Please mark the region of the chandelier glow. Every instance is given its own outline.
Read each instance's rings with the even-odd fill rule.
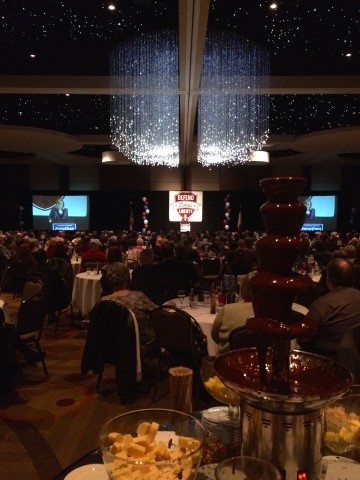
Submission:
[[[179,160],[179,108],[178,85],[178,50],[177,35],[171,31],[143,35],[121,44],[111,55],[111,88],[122,93],[111,95],[110,110],[110,122],[112,143],[131,160],[138,164],[161,165],[172,167],[178,166]]]
[[[205,166],[209,166],[221,164],[236,164],[250,161],[252,151],[261,150],[268,137],[269,131],[269,96],[256,91],[260,86],[266,88],[268,84],[269,72],[269,63],[268,54],[258,45],[247,40],[236,34],[221,32],[209,32],[206,39],[201,81],[201,94],[199,99],[198,132],[198,160]]]

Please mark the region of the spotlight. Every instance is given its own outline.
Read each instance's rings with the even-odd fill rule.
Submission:
[[[36,58],[36,54],[34,53],[30,53],[29,56],[31,58]]]
[[[71,95],[68,93],[64,94],[68,97]]]
[[[344,55],[348,58],[351,58],[352,57],[352,53],[349,52]]]
[[[271,4],[270,4],[269,8],[273,10],[276,10],[278,7],[277,3],[273,3]]]
[[[107,8],[108,8],[108,10],[112,11],[116,10],[116,6],[114,4],[110,3]]]

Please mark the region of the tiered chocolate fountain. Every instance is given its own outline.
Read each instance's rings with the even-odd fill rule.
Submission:
[[[269,199],[260,209],[267,234],[257,242],[258,272],[252,279],[254,316],[246,323],[257,337],[257,347],[231,351],[217,357],[214,363],[215,372],[225,384],[241,395],[243,403],[242,414],[243,439],[241,454],[269,460],[282,471],[286,480],[318,480],[323,446],[323,406],[328,402],[335,400],[349,390],[352,384],[351,374],[338,363],[323,357],[301,351],[290,351],[290,341],[294,338],[314,335],[316,327],[309,318],[293,323],[291,317],[291,308],[294,296],[297,292],[309,288],[311,281],[306,275],[295,275],[292,271],[297,256],[308,249],[308,241],[299,235],[305,216],[305,206],[297,199],[306,184],[306,179],[296,177],[264,178],[259,184]]]

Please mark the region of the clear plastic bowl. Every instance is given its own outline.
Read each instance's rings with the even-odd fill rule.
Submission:
[[[350,394],[337,401],[330,404],[325,407],[325,446],[329,453],[345,456],[360,461],[360,394]]]
[[[144,480],[157,480],[164,475],[168,478],[176,480],[181,474],[184,479],[191,480],[195,479],[202,456],[203,448],[207,433],[201,423],[190,415],[177,411],[165,409],[145,409],[125,413],[110,420],[103,426],[100,432],[100,444],[104,464],[111,480],[139,479]],[[138,426],[144,422],[159,424],[159,429],[154,441],[157,445],[161,441],[168,446],[170,441],[175,445],[170,449],[174,451],[179,450],[177,446],[178,437],[189,437],[198,441],[195,448],[186,452],[182,451],[178,458],[148,460],[145,456],[130,457],[123,453],[115,452],[109,439],[108,434],[117,432],[121,435],[130,435],[136,438]]]

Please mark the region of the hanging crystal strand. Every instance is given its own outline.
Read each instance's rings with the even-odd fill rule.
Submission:
[[[236,34],[225,32],[208,32],[206,40],[201,79],[201,94],[199,100],[198,133],[198,157],[200,162],[206,166],[221,164],[242,163],[248,161],[252,150],[259,150],[265,144],[268,134],[268,124],[269,108],[268,95],[260,95],[257,90],[269,73],[268,54],[259,46],[247,40]]]
[[[157,33],[142,35],[119,45],[111,55],[111,85],[116,91],[127,90],[125,94],[111,94],[111,110],[110,121],[112,142],[117,148],[136,163],[143,164],[177,166],[179,161],[179,117],[178,113],[179,103],[177,91],[178,87],[178,46],[176,32],[169,31]]]

